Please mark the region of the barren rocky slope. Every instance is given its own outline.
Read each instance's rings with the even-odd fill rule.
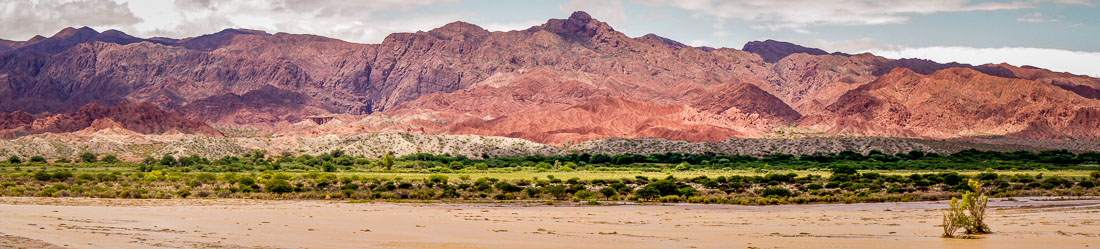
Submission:
[[[101,33],[89,28],[67,28],[50,37],[37,37],[27,41],[0,41],[0,113],[0,124],[10,137],[41,132],[74,132],[76,127],[120,127],[140,133],[160,133],[168,130],[164,125],[131,123],[114,116],[110,120],[82,119],[80,125],[49,128],[20,128],[40,116],[76,112],[89,103],[110,106],[126,103],[149,103],[165,112],[226,129],[264,129],[261,133],[281,137],[353,136],[366,133],[401,131],[438,135],[467,134],[520,138],[551,145],[570,145],[607,138],[658,138],[696,142],[717,142],[729,139],[845,135],[943,139],[993,135],[1027,139],[1096,141],[1100,136],[1100,83],[1098,79],[1025,66],[946,64],[914,59],[891,60],[869,54],[847,55],[770,40],[746,44],[743,50],[689,46],[653,34],[632,38],[581,11],[563,19],[554,19],[521,31],[493,32],[459,21],[428,31],[392,34],[379,44],[356,44],[318,36],[233,29],[192,38],[136,38],[112,29]],[[323,127],[295,125],[314,115],[336,115],[339,121]],[[180,132],[210,134],[206,126],[182,125],[199,129]]]
[[[44,133],[66,133],[86,130],[90,132],[113,129],[144,134],[182,133],[209,136],[221,136],[222,134],[205,123],[190,120],[161,110],[155,106],[147,103],[125,103],[110,107],[105,107],[91,102],[73,113],[49,115],[41,115],[37,118],[24,112],[4,113],[0,114],[0,137],[11,138],[24,135]]]
[[[1057,86],[1024,79],[1008,79],[987,75],[967,68],[952,68],[938,71],[929,75],[922,75],[905,68],[899,68],[869,84],[848,92],[827,108],[833,115],[823,115],[804,118],[802,126],[819,126],[830,133],[854,135],[904,137],[959,137],[979,135],[1006,134],[1031,138],[1059,138],[1083,140],[1096,140],[1100,132],[1100,102],[1074,93]]]

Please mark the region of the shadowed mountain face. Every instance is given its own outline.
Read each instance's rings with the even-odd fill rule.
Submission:
[[[815,48],[809,48],[786,42],[770,40],[764,41],[753,41],[745,44],[742,49],[744,51],[757,54],[767,62],[774,63],[792,54],[801,53],[812,55],[823,55],[828,54],[826,51]]]
[[[345,124],[354,131],[412,130],[438,134],[475,134],[508,136],[555,144],[613,137],[655,137],[700,141],[769,136],[782,129],[792,128],[838,134],[940,138],[976,135],[1008,135],[1032,138],[1095,138],[1094,109],[1100,101],[1100,80],[1025,66],[946,64],[914,59],[892,60],[868,54],[847,55],[776,41],[749,42],[742,50],[691,47],[653,34],[632,38],[581,11],[563,19],[553,19],[525,30],[494,33],[468,23],[456,22],[428,31],[392,34],[379,44],[356,44],[319,36],[232,29],[192,38],[137,38],[112,30],[100,33],[88,28],[66,29],[53,36],[21,41],[0,41],[0,112],[6,112],[2,126],[11,126],[39,113],[73,113],[87,104],[149,103],[172,114],[221,126],[282,127],[310,116],[334,114],[361,115],[362,121]]]
[[[92,102],[73,113],[49,115],[41,115],[37,118],[24,112],[0,113],[0,137],[9,138],[26,135],[50,132],[55,133],[75,132],[84,130],[93,131],[109,129],[117,129],[144,134],[155,134],[176,133],[193,134],[209,136],[222,136],[222,134],[204,123],[187,119],[161,110],[155,106],[145,103],[124,103],[110,107],[105,107]]]

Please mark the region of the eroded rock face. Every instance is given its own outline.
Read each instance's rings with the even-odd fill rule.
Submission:
[[[938,138],[984,135],[1017,135],[1034,138],[1061,138],[1094,140],[1099,133],[1097,115],[1100,110],[1100,102],[1082,96],[1054,85],[1032,80],[995,77],[968,68],[952,68],[939,71],[929,75],[922,75],[905,68],[898,68],[869,84],[860,87],[843,95],[833,104],[827,107],[830,114],[811,117],[802,120],[802,125],[823,127],[832,133],[857,135]]]
[[[585,73],[553,71],[542,67],[532,70],[497,75],[469,89],[448,93],[437,93],[404,103],[380,114],[390,119],[367,124],[374,129],[389,129],[444,134],[470,134],[517,137],[543,143],[560,144],[615,137],[654,137],[698,141],[715,141],[764,133],[775,126],[790,125],[801,116],[779,99],[753,85],[745,83],[702,86],[691,84],[672,85],[648,84],[632,78],[607,78]]]
[[[985,134],[1043,138],[1088,138],[1095,133],[1093,108],[1100,99],[1100,80],[1026,66],[945,64],[913,59],[892,60],[868,54],[829,54],[821,50],[778,41],[751,42],[742,49],[693,47],[652,34],[632,39],[583,12],[518,31],[493,32],[459,21],[428,31],[392,34],[379,44],[358,44],[317,36],[233,29],[191,38],[136,38],[114,30],[99,33],[88,28],[66,29],[53,36],[21,41],[0,41],[0,113],[0,128],[20,129],[46,113],[78,113],[89,102],[112,106],[124,103],[148,103],[168,113],[224,127],[258,127],[292,134],[357,133],[395,130],[442,134],[475,134],[520,137],[548,143],[568,143],[611,137],[654,137],[698,141],[767,136],[787,127],[834,134],[942,138]],[[313,115],[337,115],[345,121],[300,133],[292,124]],[[60,132],[90,125],[94,120],[57,128]],[[1008,92],[992,88],[1006,85],[1028,86]],[[111,119],[129,130],[128,119]],[[162,132],[155,128],[135,127],[140,132]],[[973,97],[991,94],[998,97],[986,99]]]
[[[766,40],[764,41],[753,41],[745,44],[742,49],[744,51],[757,54],[767,62],[774,63],[792,54],[803,53],[811,55],[825,55],[829,52],[815,48],[809,48],[786,42],[771,40]]]
[[[22,112],[0,114],[0,136],[7,138],[40,133],[61,133],[81,131],[90,128],[94,130],[120,128],[143,134],[183,133],[210,136],[223,136],[220,132],[202,122],[194,121],[163,111],[151,104],[145,103],[125,103],[110,107],[105,107],[95,103],[84,106],[75,112],[66,114],[43,115],[36,119]]]

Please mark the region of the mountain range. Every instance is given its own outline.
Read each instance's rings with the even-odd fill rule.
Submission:
[[[1100,137],[1100,79],[1026,66],[1002,64],[973,65],[913,59],[890,59],[869,54],[833,53],[774,40],[748,42],[742,49],[693,47],[653,34],[631,38],[582,11],[523,30],[491,32],[470,23],[456,22],[428,31],[391,34],[378,44],[358,44],[319,36],[233,29],[191,38],[137,38],[115,30],[99,32],[89,28],[67,28],[50,37],[38,36],[26,41],[0,41],[0,135],[8,139],[32,134],[73,132],[90,127],[119,127],[145,134],[179,133],[218,137],[228,130],[254,129],[270,135],[286,137],[359,134],[398,131],[436,135],[472,135],[512,137],[557,146],[611,138],[658,138],[696,142],[716,142],[742,138],[879,137],[927,139],[965,139],[979,137],[1096,142]],[[317,126],[311,117],[331,118],[337,121]]]

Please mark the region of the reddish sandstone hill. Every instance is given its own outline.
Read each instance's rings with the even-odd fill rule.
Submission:
[[[779,99],[753,85],[744,83],[703,86],[688,84],[666,85],[625,76],[603,77],[583,73],[554,71],[546,68],[537,68],[532,70],[497,75],[469,89],[448,93],[437,93],[398,105],[382,114],[402,122],[376,122],[371,126],[400,130],[422,130],[429,133],[458,134],[472,134],[517,137],[545,143],[558,144],[616,137],[654,137],[698,141],[717,141],[735,137],[751,136],[769,132],[772,127],[793,124],[801,115]]]
[[[1032,80],[995,77],[968,68],[952,68],[938,71],[929,75],[923,75],[904,68],[899,68],[868,84],[847,93],[827,108],[830,114],[811,117],[802,120],[802,125],[818,126],[832,133],[856,135],[937,138],[983,135],[1016,135],[1033,138],[1060,138],[1094,140],[1100,135],[1100,101],[1082,96],[1054,85]]]
[[[473,120],[455,125],[448,133],[516,137],[549,144],[562,144],[566,142],[577,142],[607,138],[644,138],[657,137],[677,140],[700,141],[716,141],[745,136],[738,131],[710,124],[713,117],[684,106],[668,106],[619,98],[599,98],[582,104],[566,107],[523,113],[490,120]],[[692,119],[702,119],[697,122],[685,122]]]
[[[193,121],[173,114],[167,113],[148,103],[125,103],[110,107],[106,107],[93,103],[85,106],[72,113],[64,114],[46,115],[36,118],[22,112],[0,114],[0,137],[11,138],[19,136],[49,132],[58,133],[73,132],[88,129],[94,130],[120,128],[144,134],[183,133],[210,136],[223,136],[220,132],[201,122]]]
[[[356,44],[319,36],[232,29],[191,38],[137,38],[112,30],[100,33],[88,28],[66,29],[50,37],[39,37],[26,41],[0,41],[0,112],[9,112],[0,126],[16,126],[39,113],[72,113],[89,103],[115,104],[147,102],[167,112],[219,126],[243,126],[288,131],[307,116],[322,115],[358,116],[365,122],[348,122],[346,129],[330,125],[324,129],[369,132],[388,130],[422,131],[435,134],[481,134],[520,137],[548,143],[561,143],[611,137],[656,137],[704,141],[736,137],[763,137],[790,128],[837,134],[946,138],[974,135],[1005,135],[1046,139],[1091,139],[1097,130],[1090,107],[1100,98],[1100,80],[1026,66],[946,64],[914,59],[893,60],[868,54],[847,55],[776,41],[751,42],[742,49],[693,47],[653,34],[632,38],[581,11],[523,30],[495,33],[461,21],[426,31],[392,34],[379,44]],[[973,97],[1004,92],[981,86],[1022,86],[1013,93],[990,98]],[[896,90],[891,85],[914,85]],[[127,121],[111,118],[126,127]]]

